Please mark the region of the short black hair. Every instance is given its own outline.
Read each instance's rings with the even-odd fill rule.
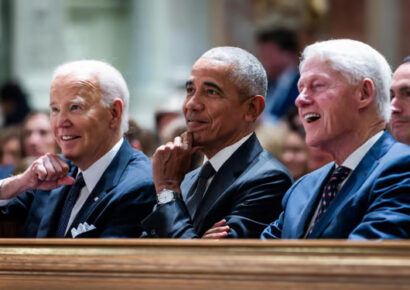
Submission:
[[[256,37],[258,42],[261,43],[272,42],[278,45],[281,49],[292,52],[297,53],[299,50],[299,46],[297,36],[294,31],[287,28],[281,28],[276,28],[268,30],[263,30],[258,33]]]
[[[402,63],[406,63],[410,62],[410,55],[404,58]]]

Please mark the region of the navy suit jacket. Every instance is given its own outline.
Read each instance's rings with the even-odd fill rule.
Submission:
[[[71,238],[71,228],[77,228],[80,223],[86,222],[90,225],[94,225],[96,229],[80,234],[77,238],[92,237],[111,237],[115,238],[130,237],[139,237],[142,232],[140,221],[152,211],[156,198],[152,175],[151,163],[144,154],[132,148],[125,139],[120,149],[100,179],[68,229],[66,236]],[[50,191],[35,190],[21,194],[14,199],[5,207],[1,209],[1,218],[17,220],[24,222],[24,233],[25,237],[45,238],[54,236],[64,200],[71,186],[63,186]],[[75,176],[78,168],[69,161],[70,175]]]
[[[385,132],[366,154],[338,193],[326,212],[322,214],[318,222],[314,227],[309,238],[350,239],[385,239],[410,238],[410,147],[394,140],[389,133]],[[261,239],[272,238],[295,239],[303,237],[317,207],[323,187],[330,175],[335,165],[331,163],[299,179],[286,194],[283,200],[283,211],[278,219],[262,232]]]
[[[194,217],[190,216],[185,204],[181,199],[157,207],[154,212],[143,221],[143,226],[149,235],[156,237],[189,238],[199,238],[215,223],[225,218],[230,227],[229,238],[257,238],[269,222],[277,217],[281,210],[281,199],[292,182],[290,175],[284,166],[266,151],[261,146],[254,133],[223,165],[215,175]],[[186,175],[181,185],[181,189],[184,201],[189,190],[196,182],[200,169],[200,167]]]

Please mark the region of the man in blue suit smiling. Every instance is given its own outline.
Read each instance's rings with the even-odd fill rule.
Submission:
[[[385,129],[390,116],[389,89],[391,78],[391,69],[382,55],[362,42],[344,39],[319,42],[305,48],[300,65],[301,77],[298,84],[300,94],[296,102],[306,133],[307,144],[327,152],[333,156],[333,162],[299,179],[288,191],[283,200],[283,211],[278,219],[265,229],[261,236],[263,239],[272,238],[294,239],[299,238],[315,239],[319,238],[342,239],[397,239],[410,237],[410,147],[395,141]]]
[[[2,180],[0,184],[0,199],[10,199],[1,210],[0,217],[24,221],[24,237],[67,237],[71,238],[92,237],[140,237],[142,230],[139,222],[153,209],[155,195],[150,162],[144,154],[133,149],[123,137],[128,125],[128,104],[129,94],[127,86],[121,74],[114,67],[99,61],[79,61],[65,64],[57,68],[54,74],[50,92],[50,119],[52,131],[64,157],[48,153],[35,161],[23,174]]]

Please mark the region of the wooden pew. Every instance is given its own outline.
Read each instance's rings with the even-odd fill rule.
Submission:
[[[107,239],[77,240],[39,239],[0,239],[0,289],[178,289],[351,289],[410,289],[410,241],[379,241],[357,242],[331,240],[299,241],[217,240],[124,239],[120,240]]]

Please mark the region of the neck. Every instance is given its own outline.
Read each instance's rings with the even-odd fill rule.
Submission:
[[[357,149],[373,136],[379,132],[385,129],[385,125],[384,121],[380,120],[372,123],[370,127],[368,125],[365,129],[364,127],[359,130],[354,131],[353,133],[345,136],[339,140],[337,140],[326,145],[321,148],[324,151],[328,152],[332,156],[334,161],[339,165],[340,165]]]

